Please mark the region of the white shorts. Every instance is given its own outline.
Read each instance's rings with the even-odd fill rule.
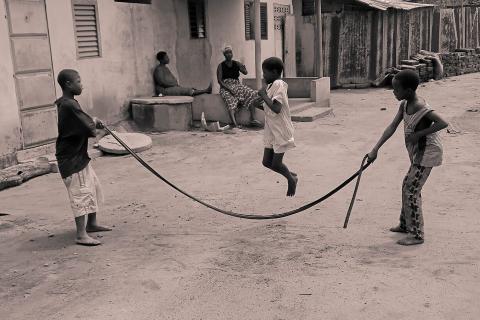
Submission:
[[[264,144],[265,148],[272,149],[274,150],[274,153],[284,153],[288,150],[292,149],[296,147],[293,136],[288,140],[279,139],[274,136],[270,131],[265,131],[264,134]]]
[[[90,164],[88,164],[84,169],[67,177],[63,180],[68,192],[72,210],[75,218],[92,213],[96,213],[98,210],[98,200],[103,201],[103,196],[99,180]]]

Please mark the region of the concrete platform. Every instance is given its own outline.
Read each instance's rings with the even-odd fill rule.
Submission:
[[[208,95],[200,95],[195,97],[192,106],[192,116],[194,121],[200,121],[202,112],[204,112],[207,121],[218,121],[224,124],[231,124],[232,122],[230,118],[224,102],[222,98],[219,94],[212,94]],[[244,109],[237,113],[236,118],[237,122],[241,125],[247,125],[250,121],[250,114],[248,110]],[[263,124],[264,122],[264,113],[261,109],[257,109],[255,118]]]
[[[310,108],[300,112],[292,114],[291,117],[293,122],[311,122],[323,117],[324,117],[332,113],[332,109],[330,108]]]
[[[180,96],[176,97],[143,97],[131,99],[133,119],[141,131],[167,131],[171,130],[188,131],[192,124],[192,106],[193,98],[186,96]]]
[[[311,82],[319,78],[313,77],[287,77],[281,79],[288,84],[288,93],[289,98],[311,98]],[[243,83],[248,86],[255,89],[256,87],[256,79],[250,78],[243,79]]]

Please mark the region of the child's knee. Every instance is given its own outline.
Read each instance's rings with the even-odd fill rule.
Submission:
[[[273,161],[271,164],[270,168],[273,170],[277,171],[281,169],[282,168],[282,164],[281,162]]]

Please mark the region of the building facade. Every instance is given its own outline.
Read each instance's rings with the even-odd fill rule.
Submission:
[[[226,44],[233,45],[235,58],[244,62],[249,70],[249,77],[255,77],[254,48],[251,1],[239,0],[35,0],[0,0],[0,15],[6,17],[0,24],[0,96],[0,168],[15,164],[19,150],[46,150],[41,152],[51,152],[57,133],[55,99],[62,93],[55,80],[59,71],[65,68],[77,69],[81,74],[84,91],[78,99],[85,111],[110,123],[127,118],[130,98],[154,94],[152,73],[156,64],[155,55],[158,50],[168,51],[171,61],[170,69],[177,75],[181,84],[197,87],[206,87],[212,80],[216,86],[216,67],[224,59],[221,50]],[[283,25],[278,23],[292,10],[291,0],[263,0],[261,6],[262,58],[276,55],[285,58],[286,46]]]

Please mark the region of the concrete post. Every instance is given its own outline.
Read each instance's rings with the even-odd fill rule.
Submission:
[[[324,74],[323,69],[323,34],[322,19],[321,0],[315,0],[316,19],[315,40],[315,66],[316,75],[321,78]]]
[[[260,4],[260,0],[254,0],[254,24],[255,46],[255,66],[256,84],[258,90],[262,87],[262,75],[261,62],[262,64],[261,57],[261,27]]]

